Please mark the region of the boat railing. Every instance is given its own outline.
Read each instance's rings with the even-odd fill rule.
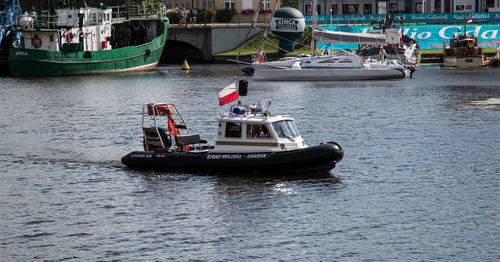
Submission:
[[[36,14],[32,14],[33,21],[33,25],[37,28],[47,28],[49,29],[56,28],[58,23],[58,16],[56,15],[50,15],[45,11],[43,11],[41,15]]]
[[[453,48],[445,49],[445,55],[448,56],[468,57],[475,56],[481,56],[483,55],[483,51],[482,48],[476,48],[460,47],[457,47]]]
[[[78,19],[72,24],[67,20],[61,20],[61,17],[57,15],[50,15],[44,11],[40,16],[35,13],[31,13],[29,17],[33,19],[31,24],[29,24],[25,27],[29,28],[33,27],[40,28],[53,29],[57,28],[61,25],[72,27],[78,27]],[[97,25],[102,23],[102,20],[100,20],[96,17],[92,17],[85,20],[85,25]]]
[[[166,17],[166,6],[162,3],[150,3],[152,4],[136,5],[130,5],[128,9],[126,6],[111,6],[112,12],[112,18],[132,18]]]

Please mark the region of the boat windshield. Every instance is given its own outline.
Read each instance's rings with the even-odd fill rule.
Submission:
[[[279,121],[272,123],[272,125],[278,136],[278,137],[287,138],[294,138],[300,136],[299,132],[293,120],[283,120],[283,121]]]

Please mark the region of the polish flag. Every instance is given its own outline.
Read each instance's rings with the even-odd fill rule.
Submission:
[[[238,97],[237,90],[235,82],[233,82],[233,83],[227,86],[220,91],[218,93],[219,101],[219,105],[221,106],[234,101],[239,98]]]
[[[467,21],[467,24],[472,24],[473,20],[471,19]]]

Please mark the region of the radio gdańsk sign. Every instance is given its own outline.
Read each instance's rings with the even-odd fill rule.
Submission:
[[[451,38],[456,34],[462,34],[465,26],[458,24],[453,25],[405,25],[402,33],[418,41],[421,49],[443,49],[443,40],[446,41]],[[486,48],[495,48],[500,42],[500,27],[496,24],[469,25],[466,27],[468,35],[476,35],[479,39],[479,45]],[[324,29],[335,31],[358,33],[368,33],[372,26],[325,26]],[[337,49],[356,49],[358,45],[354,44],[335,43],[333,47]],[[329,45],[331,44],[321,43],[318,48],[322,49],[325,45]]]

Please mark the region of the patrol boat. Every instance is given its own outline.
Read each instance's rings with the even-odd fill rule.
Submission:
[[[274,115],[269,112],[271,100],[264,100],[255,105],[242,105],[238,99],[238,104],[231,107],[230,111],[218,117],[217,137],[214,145],[210,145],[206,140],[201,140],[199,134],[191,132],[177,108],[174,104],[147,104],[143,106],[142,125],[144,150],[131,152],[121,159],[122,163],[132,168],[156,169],[167,170],[207,171],[241,173],[264,173],[283,174],[329,172],[343,157],[344,152],[341,146],[334,142],[323,143],[315,146],[308,146],[301,136],[292,117],[285,115]],[[145,122],[148,118],[152,124],[148,126]]]

